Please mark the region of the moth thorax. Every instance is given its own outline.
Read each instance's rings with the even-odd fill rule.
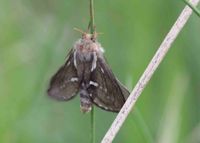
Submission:
[[[79,60],[83,62],[91,61],[93,58],[94,54],[93,53],[89,51],[87,52],[77,51],[76,55],[78,56],[76,56],[77,60]]]
[[[95,56],[100,52],[101,52],[100,48],[100,44],[98,42],[94,42],[91,40],[81,39],[75,43],[74,47],[76,51],[76,53],[74,53],[78,56],[76,56],[79,60],[84,62],[85,61],[91,61],[94,57]]]

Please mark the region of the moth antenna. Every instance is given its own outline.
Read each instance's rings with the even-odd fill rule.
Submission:
[[[98,35],[101,35],[105,33],[101,33],[100,31],[100,33],[95,31],[93,35],[92,33],[92,39],[95,40],[97,39]]]
[[[97,35],[101,35],[105,33],[99,32],[98,31]]]
[[[83,34],[87,34],[87,33],[80,29],[76,28],[74,28],[74,30],[79,32]]]

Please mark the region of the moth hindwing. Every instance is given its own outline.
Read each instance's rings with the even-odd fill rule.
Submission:
[[[90,34],[84,33],[81,39],[78,40],[74,45],[74,46],[70,52],[68,58],[66,62],[58,71],[52,78],[50,82],[50,86],[48,90],[48,95],[58,100],[66,101],[72,98],[79,92],[80,96],[81,108],[82,112],[86,112],[90,111],[93,104],[94,104],[103,109],[108,111],[117,112],[119,111],[125,102],[125,98],[129,95],[129,92],[116,78],[106,62],[103,55],[103,49],[100,43]]]

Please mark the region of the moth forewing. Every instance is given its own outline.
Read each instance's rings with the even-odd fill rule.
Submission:
[[[89,92],[91,95],[93,103],[97,105],[99,107],[105,110],[114,112],[118,112],[121,108],[125,102],[125,96],[128,96],[129,94],[128,90],[122,85],[119,85],[118,81],[117,80],[111,70],[108,66],[103,56],[98,56],[96,69],[92,72],[91,76],[91,80],[96,82],[95,86],[93,83],[89,88]]]
[[[79,87],[80,82],[77,76],[77,72],[75,67],[73,63],[74,59],[73,56],[73,52],[70,52],[70,54],[66,62],[57,72],[52,78],[50,82],[50,85],[48,90],[48,94],[49,96],[58,100],[68,100],[75,96],[79,90],[80,85]]]

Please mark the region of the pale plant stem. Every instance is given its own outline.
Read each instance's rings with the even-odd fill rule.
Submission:
[[[118,114],[116,118],[107,132],[101,142],[102,143],[111,143],[127,117],[131,110],[135,104],[138,98],[141,94],[147,84],[155,71],[161,62],[164,58],[171,46],[174,41],[181,30],[182,29],[192,13],[192,9],[187,6],[186,6],[169,32],[161,44],[159,48],[149,64],[141,77],[134,88],[124,105]],[[189,1],[192,5],[196,6],[200,0],[191,0]]]
[[[190,4],[191,3],[186,0],[183,0],[185,4],[187,4],[197,15],[198,16],[200,17],[200,12],[198,8],[193,6],[194,5]]]

